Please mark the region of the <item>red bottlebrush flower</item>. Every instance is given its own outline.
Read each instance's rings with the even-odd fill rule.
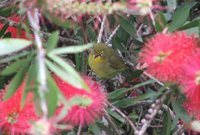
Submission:
[[[17,28],[10,26],[8,27],[6,32],[10,32],[11,33],[11,37],[14,38],[26,38],[24,39],[28,38],[26,36],[26,32],[22,30],[18,30]],[[20,19],[20,17],[16,15],[13,16],[9,17],[8,18],[8,19],[13,21],[17,23],[19,23]],[[4,25],[5,24],[0,23],[0,29],[2,29]]]
[[[183,105],[185,109],[190,116],[194,116],[197,120],[200,120],[200,112],[199,114],[200,110],[200,102],[193,102],[192,100],[188,99],[187,99],[184,104],[185,105]]]
[[[9,99],[5,101],[1,100],[0,103],[0,128],[1,132],[6,134],[13,135],[29,134],[30,132],[31,125],[30,122],[32,120],[36,120],[37,118],[37,117],[34,111],[34,107],[30,100],[27,100],[25,105],[24,108],[20,109],[21,98],[22,96],[22,92],[24,89],[25,83],[22,83],[13,96]],[[32,95],[28,95],[28,99],[32,99]],[[7,87],[6,86],[5,91],[3,89],[3,92],[4,94],[7,89]]]
[[[197,52],[192,55],[188,58],[188,61],[187,65],[184,66],[184,71],[179,80],[181,86],[183,91],[188,99],[192,101],[194,103],[199,103],[200,106],[200,53],[199,49]],[[199,113],[200,111],[200,107],[199,108]]]
[[[93,81],[88,77],[83,77],[83,78],[85,82],[89,87],[90,88],[90,92],[88,92],[85,90],[76,88],[60,79],[59,77],[55,76],[54,77],[54,78],[57,84],[61,91],[68,100],[74,97],[74,96],[78,96],[89,97],[92,101],[92,103],[88,106],[82,106],[78,105],[72,106],[72,107],[69,111],[65,119],[65,120],[74,125],[82,125],[82,126],[90,124],[94,122],[102,113],[105,106],[106,100],[106,94],[101,90],[103,90],[101,86],[97,83]]]
[[[148,65],[147,72],[156,77],[162,81],[172,82],[176,82],[178,79],[183,70],[183,67],[186,65],[187,61],[187,56],[192,55],[193,51],[197,49],[197,45],[198,41],[197,40],[194,36],[189,36],[185,34],[187,33],[181,32],[175,32],[177,33],[165,34],[160,33],[148,41],[145,46],[141,51],[139,61]]]

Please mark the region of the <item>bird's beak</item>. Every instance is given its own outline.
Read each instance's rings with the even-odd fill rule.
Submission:
[[[96,58],[101,55],[97,54],[93,54],[93,57]]]
[[[101,57],[102,57],[104,52],[102,51],[101,53],[97,54],[93,54],[93,57],[96,58],[100,56]]]

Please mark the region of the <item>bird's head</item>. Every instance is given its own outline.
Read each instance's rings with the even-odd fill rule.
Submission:
[[[95,59],[98,58],[104,59],[105,57],[106,46],[107,47],[105,44],[101,43],[96,43],[98,44],[94,44],[93,51],[92,50],[92,55]]]

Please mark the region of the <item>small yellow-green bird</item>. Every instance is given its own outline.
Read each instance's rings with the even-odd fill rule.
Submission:
[[[98,78],[103,79],[109,79],[113,77],[119,73],[127,69],[127,67],[124,62],[123,60],[113,48],[109,47],[106,45],[102,43],[96,43],[96,45],[95,43],[92,51],[91,51],[89,55],[88,62],[90,67],[96,74]]]

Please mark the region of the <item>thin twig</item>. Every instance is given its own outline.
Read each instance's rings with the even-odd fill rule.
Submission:
[[[115,111],[121,115],[130,125],[135,132],[137,129],[135,125],[123,112],[113,105],[111,103],[107,102],[107,103],[113,110],[114,111]]]
[[[147,72],[143,72],[143,74],[150,78],[160,85],[163,86],[164,86],[164,84],[154,77],[148,73]],[[167,86],[166,89],[169,89]]]
[[[104,14],[103,19],[101,25],[101,26],[97,40],[97,43],[100,43],[101,41],[101,40],[103,33],[105,23],[106,17]]]
[[[153,14],[151,10],[149,14],[151,21],[152,19],[152,23],[154,27],[155,25],[155,19]]]
[[[38,55],[37,54],[38,68],[38,79],[40,80],[39,83],[39,93],[41,100],[41,107],[43,114],[43,118],[46,119],[47,119],[48,115],[48,111],[47,104],[45,98],[45,93],[47,90],[47,81],[46,74],[45,57],[45,51],[42,45],[42,40],[40,36],[39,16],[39,10],[35,8],[35,9],[27,11],[27,15],[31,26],[32,27],[35,39],[35,43],[37,47]]]
[[[119,130],[111,119],[109,115],[105,109],[104,111],[104,115],[107,120],[108,120],[109,124],[112,128],[116,135],[121,135],[120,131]]]
[[[120,25],[117,25],[117,26],[112,33],[107,40],[105,44],[107,44],[111,41],[113,37],[116,33],[117,31],[120,27]]]
[[[79,124],[77,135],[80,135],[81,133],[82,126],[80,125]]]

